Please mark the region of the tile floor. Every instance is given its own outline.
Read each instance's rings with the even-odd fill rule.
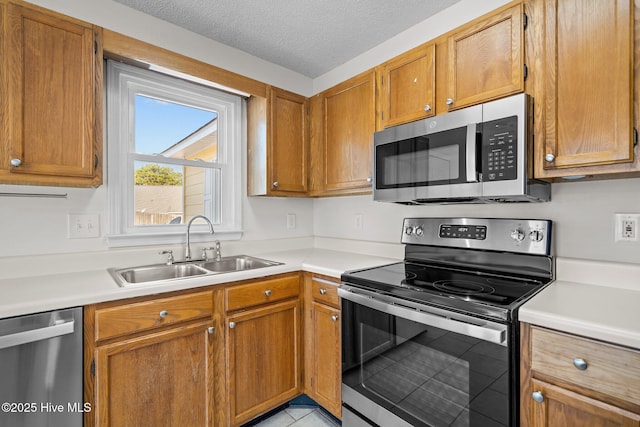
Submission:
[[[305,408],[289,407],[254,425],[254,427],[338,427],[340,425],[323,413],[322,410],[315,408]]]

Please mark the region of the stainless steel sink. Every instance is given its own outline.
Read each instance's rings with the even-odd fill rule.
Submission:
[[[236,256],[224,257],[219,261],[210,261],[197,263],[207,270],[218,273],[241,271],[272,266],[282,264],[278,262],[270,261],[245,255],[240,255]]]
[[[219,261],[201,261],[182,262],[168,265],[164,264],[151,265],[119,269],[107,269],[118,284],[122,287],[157,284],[165,283],[173,280],[192,277],[218,274],[235,272],[267,267],[282,264],[282,263],[266,260],[245,255],[238,255],[236,256],[224,257]]]
[[[108,270],[121,286],[140,284],[147,284],[151,282],[164,282],[170,280],[189,277],[205,275],[210,272],[194,264],[188,263],[176,264],[168,265],[162,264],[128,268],[119,270],[111,269]]]

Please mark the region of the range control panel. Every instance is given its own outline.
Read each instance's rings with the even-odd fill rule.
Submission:
[[[401,241],[406,244],[440,246],[500,251],[541,255],[551,255],[551,220],[499,219],[471,218],[405,218],[403,225],[403,232]]]
[[[467,225],[441,224],[439,230],[439,234],[440,238],[450,238],[471,239],[482,240],[486,239],[487,227],[485,226]]]

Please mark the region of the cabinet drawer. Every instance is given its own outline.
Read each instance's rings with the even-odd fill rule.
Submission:
[[[96,310],[95,315],[95,325],[96,341],[151,329],[190,320],[207,317],[212,317],[213,311],[213,302],[212,291],[158,299]]]
[[[340,299],[337,292],[339,284],[340,283],[313,276],[312,278],[311,289],[312,287],[311,293],[313,300],[319,302],[324,303],[339,308],[340,306]]]
[[[532,370],[584,388],[600,392],[636,404],[640,404],[640,352],[613,345],[542,329],[532,328],[531,336],[532,354]],[[587,365],[580,366],[583,360]]]
[[[229,287],[225,291],[226,307],[227,311],[235,310],[274,301],[297,297],[300,292],[300,280],[298,275],[293,276],[283,277],[248,284]]]

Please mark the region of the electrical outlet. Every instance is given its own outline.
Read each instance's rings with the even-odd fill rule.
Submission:
[[[287,229],[295,229],[296,227],[296,215],[292,213],[288,213],[286,217],[286,223]]]
[[[356,230],[362,230],[363,226],[363,214],[356,214],[354,218],[354,226]]]
[[[70,239],[85,238],[95,238],[100,236],[99,218],[99,214],[68,214],[68,236]]]
[[[638,242],[638,227],[640,223],[640,214],[615,214],[615,242]]]

